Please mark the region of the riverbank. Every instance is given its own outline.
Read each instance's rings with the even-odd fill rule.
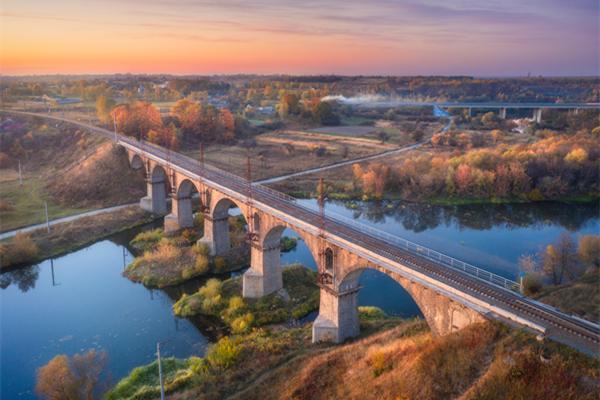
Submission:
[[[494,398],[593,398],[599,387],[599,361],[551,340],[537,341],[535,335],[522,330],[516,331],[497,323],[476,324],[444,337],[435,339],[424,321],[393,318],[360,308],[361,335],[342,344],[311,343],[311,325],[274,334],[260,328],[248,334],[228,337],[211,346],[203,359],[169,360],[163,365],[168,380],[164,388],[173,399],[288,399],[333,398],[366,399],[397,398],[403,399]],[[146,394],[153,398],[160,393],[156,363],[136,369],[107,395],[107,399],[134,399]]]
[[[157,216],[143,210],[138,206],[127,206],[116,210],[101,212],[53,225],[49,234],[46,227],[36,229],[26,233],[19,234],[12,238],[5,239],[0,246],[2,257],[2,268],[27,263],[34,263],[52,257],[63,255],[89,245],[115,233],[127,230],[152,221]]]

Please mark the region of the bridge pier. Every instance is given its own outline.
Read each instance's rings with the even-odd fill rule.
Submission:
[[[506,108],[500,108],[499,110],[500,118],[505,119],[506,119]]]
[[[471,117],[472,115],[472,109],[470,106],[468,109],[468,116]]]
[[[536,108],[538,109],[534,109],[533,118],[534,121],[539,124],[540,122],[541,124],[542,113],[542,109],[540,108]]]
[[[251,243],[251,267],[243,276],[243,298],[259,298],[274,292],[283,288],[281,261],[280,258],[280,243],[274,245],[262,247],[259,244]]]
[[[204,226],[204,237],[199,240],[199,243],[208,245],[211,250],[211,255],[217,255],[227,253],[230,249],[229,224],[229,215],[227,211],[213,217],[205,213]]]
[[[358,307],[358,292],[362,287],[358,286],[343,292],[338,292],[324,285],[318,285],[321,286],[319,315],[313,324],[312,341],[324,340],[336,343],[340,343],[349,337],[355,337],[359,335],[360,331]]]
[[[183,193],[172,197],[172,213],[165,217],[165,231],[167,232],[176,231],[180,229],[194,227],[191,193]]]
[[[155,213],[163,214],[167,212],[166,197],[165,184],[165,180],[163,176],[151,176],[147,182],[147,196],[141,199],[140,204],[141,209]]]

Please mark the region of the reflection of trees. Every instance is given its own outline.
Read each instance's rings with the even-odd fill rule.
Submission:
[[[30,265],[32,266],[23,267],[12,271],[4,272],[0,275],[0,288],[4,289],[8,288],[11,284],[17,285],[19,289],[23,292],[27,292],[29,290],[34,288],[36,282],[39,277],[40,269],[38,265]]]
[[[504,229],[512,230],[527,227],[539,230],[548,226],[558,226],[571,232],[575,232],[586,227],[596,224],[600,208],[597,203],[568,203],[554,202],[515,204],[451,206],[422,203],[396,202],[372,202],[362,204],[361,209],[353,212],[353,216],[356,220],[360,216],[370,223],[384,223],[390,219],[400,224],[406,229],[419,233],[440,226],[453,227],[460,230],[467,229],[477,230]]]

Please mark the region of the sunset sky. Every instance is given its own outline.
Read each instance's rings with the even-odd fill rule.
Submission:
[[[335,0],[331,1],[239,0],[208,1],[184,0],[3,0],[1,14],[1,73],[8,75],[71,73],[135,73],[212,74],[251,73],[377,75],[417,75],[521,76],[525,75],[564,76],[598,75],[599,61],[599,0],[533,0],[529,1],[437,0],[411,1],[376,0]]]

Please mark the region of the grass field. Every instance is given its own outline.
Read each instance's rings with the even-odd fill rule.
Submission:
[[[11,211],[3,212],[0,217],[0,232],[4,232],[14,230],[19,228],[42,223],[46,221],[45,206],[45,201],[48,202],[48,209],[49,219],[53,220],[70,216],[93,210],[95,208],[71,208],[59,206],[48,197],[44,188],[45,180],[29,177],[20,186],[19,181],[1,182],[2,198],[10,203],[12,207]],[[0,170],[0,174],[4,174],[4,170]]]

